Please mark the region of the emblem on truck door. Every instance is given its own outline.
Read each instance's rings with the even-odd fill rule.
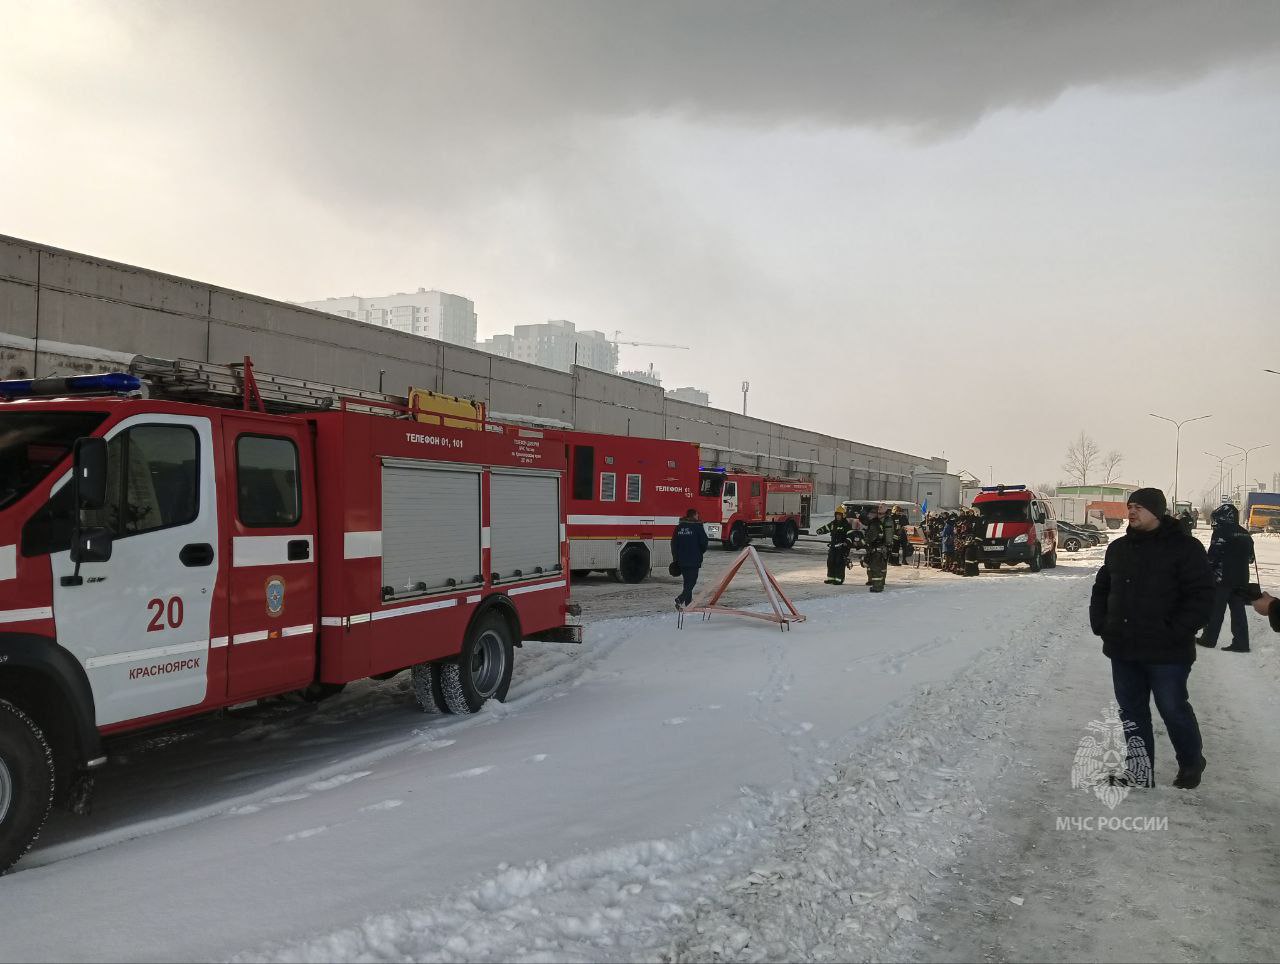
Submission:
[[[277,617],[283,612],[286,585],[282,577],[272,576],[266,581],[265,591],[267,611],[270,616]]]

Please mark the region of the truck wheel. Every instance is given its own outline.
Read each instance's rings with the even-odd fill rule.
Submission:
[[[459,714],[476,713],[489,698],[503,700],[509,688],[514,658],[513,645],[506,620],[495,611],[481,617],[468,633],[459,656],[437,663],[440,674],[440,690],[444,704],[451,713]]]
[[[1043,564],[1044,568],[1055,568],[1057,563],[1057,554],[1056,549],[1054,551],[1046,554],[1043,559]]]
[[[411,669],[411,687],[416,704],[423,713],[445,713],[449,711],[442,694],[439,668],[434,662],[415,664]]]
[[[1074,537],[1070,537],[1063,542],[1063,548],[1069,552],[1075,552],[1081,550],[1081,543],[1079,539]]]
[[[55,769],[52,750],[39,727],[24,713],[8,701],[0,700],[0,873],[5,872],[27,851],[40,832],[50,811],[55,791]]]
[[[1042,557],[1040,547],[1037,545],[1032,547],[1032,555],[1028,564],[1031,572],[1040,572],[1042,569]]]
[[[642,582],[649,574],[651,570],[649,552],[644,546],[629,546],[623,550],[620,557],[618,571],[621,582],[632,584]]]
[[[746,547],[751,542],[745,524],[741,522],[738,522],[733,525],[728,542],[729,547],[736,550],[740,550]]]
[[[789,549],[793,547],[797,540],[798,536],[798,530],[793,521],[787,521],[775,528],[773,539],[774,546],[781,549]]]

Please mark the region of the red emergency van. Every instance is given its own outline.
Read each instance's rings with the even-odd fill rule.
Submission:
[[[984,525],[981,546],[981,559],[987,569],[997,569],[1003,564],[1026,563],[1033,572],[1056,565],[1057,537],[1057,523],[1050,503],[1024,484],[983,487],[974,499],[973,506],[981,515]]]

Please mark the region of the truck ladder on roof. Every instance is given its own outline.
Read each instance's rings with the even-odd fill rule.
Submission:
[[[186,359],[173,360],[137,355],[130,364],[130,372],[145,382],[151,397],[219,405],[242,404],[253,394],[246,387],[244,362],[225,365]],[[250,385],[254,386],[265,410],[275,413],[286,413],[342,408],[397,417],[407,417],[407,399],[402,396],[363,390],[259,372],[250,365]]]

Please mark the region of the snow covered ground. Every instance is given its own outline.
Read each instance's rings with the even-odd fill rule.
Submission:
[[[510,699],[466,720],[411,711],[402,680],[361,684],[318,708],[281,700],[235,716],[205,720],[119,744],[92,818],[58,817],[16,872],[0,880],[0,959],[457,960],[1274,959],[1280,950],[1271,921],[1280,877],[1280,758],[1273,739],[1280,658],[1263,620],[1251,615],[1255,654],[1204,653],[1192,677],[1192,697],[1204,727],[1209,768],[1201,791],[1175,792],[1167,742],[1158,761],[1160,787],[1108,807],[1070,784],[1075,748],[1110,700],[1109,672],[1084,613],[1100,549],[1079,553],[1040,575],[1021,568],[964,579],[927,570],[891,568],[888,592],[869,596],[856,569],[845,587],[822,586],[822,552],[806,546],[793,553],[761,553],[809,620],[790,631],[724,617],[676,629],[670,578],[627,587],[592,578],[574,589],[590,624],[583,647],[531,644],[520,655]],[[1075,830],[1071,818],[1110,817],[1168,818],[1163,830]],[[1280,540],[1258,539],[1264,584],[1280,585]],[[759,598],[744,574],[735,602]],[[708,581],[733,558],[712,553]]]

